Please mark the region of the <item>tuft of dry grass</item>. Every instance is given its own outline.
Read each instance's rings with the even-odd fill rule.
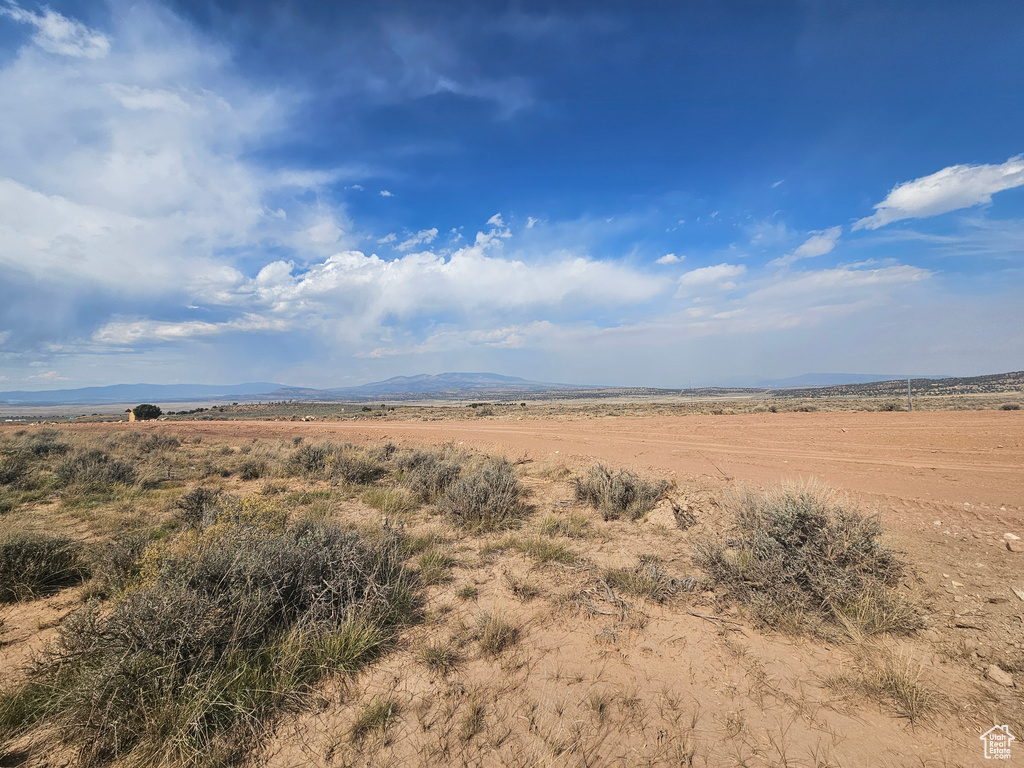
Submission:
[[[897,653],[888,648],[878,649],[864,649],[859,655],[856,672],[836,675],[826,678],[824,682],[827,686],[837,690],[846,689],[857,690],[892,708],[897,715],[915,723],[934,710],[937,702],[937,695],[922,683],[923,664],[915,661],[908,651]]]
[[[434,671],[445,675],[455,670],[460,660],[458,651],[453,643],[437,641],[423,645],[417,654],[417,661]]]
[[[498,613],[484,612],[479,615],[471,633],[471,638],[476,641],[484,654],[491,657],[497,657],[517,643],[520,639],[521,631]]]
[[[389,730],[399,718],[400,706],[397,701],[389,699],[375,701],[365,706],[353,722],[349,730],[349,739],[354,744],[362,744],[367,738],[376,737],[382,742],[386,742]]]
[[[506,586],[521,602],[526,603],[540,596],[541,592],[540,588],[535,584],[524,578],[518,577],[510,571],[506,569],[503,574],[503,580]]]
[[[650,511],[671,485],[666,481],[649,481],[627,470],[622,469],[613,472],[603,465],[599,464],[590,469],[585,477],[575,479],[576,495],[578,500],[588,503],[598,509],[606,521],[624,517],[631,520],[637,520]]]
[[[548,515],[541,522],[539,530],[541,534],[551,537],[560,536],[571,538],[584,538],[588,536],[590,524],[586,516],[580,515],[571,515],[567,517],[559,517],[552,515]]]
[[[612,588],[659,603],[664,603],[680,592],[680,581],[671,576],[660,567],[660,562],[656,557],[642,555],[635,566],[631,568],[615,568],[605,569],[602,574],[605,581]]]

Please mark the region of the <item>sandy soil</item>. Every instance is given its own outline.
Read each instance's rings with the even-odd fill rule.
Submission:
[[[751,414],[647,418],[617,418],[528,421],[481,419],[441,421],[321,422],[216,421],[131,425],[133,429],[160,429],[182,435],[196,434],[225,440],[303,435],[308,439],[327,438],[357,442],[389,439],[399,442],[434,444],[451,440],[484,450],[537,459],[559,459],[572,466],[596,460],[659,474],[710,475],[759,485],[814,477],[847,491],[949,503],[980,505],[1019,512],[1024,502],[1024,411],[977,411],[969,412],[877,413],[872,412]],[[74,427],[102,431],[118,427],[99,424]]]
[[[310,709],[282,723],[258,763],[275,766],[420,765],[624,765],[963,766],[985,764],[979,734],[1003,722],[1024,740],[1024,598],[1024,554],[1007,546],[1006,532],[1024,538],[1024,411],[1023,412],[807,413],[603,419],[334,422],[219,422],[77,425],[71,431],[156,430],[236,445],[255,438],[434,444],[450,441],[520,459],[538,515],[588,516],[592,534],[566,543],[583,557],[578,565],[537,565],[521,553],[484,556],[485,540],[450,531],[424,511],[409,521],[414,531],[437,526],[458,562],[450,582],[429,588],[426,622],[409,630],[398,650],[356,680],[326,687]],[[722,496],[736,485],[764,486],[813,477],[851,496],[866,510],[880,514],[890,543],[902,551],[911,568],[904,586],[926,610],[926,627],[913,638],[829,643],[759,631],[738,611],[710,592],[663,606],[634,599],[629,611],[594,583],[602,568],[630,566],[640,554],[655,554],[669,572],[681,577],[691,573],[694,538],[727,525]],[[697,526],[680,531],[665,503],[642,523],[607,521],[577,501],[559,466],[578,471],[596,461],[677,480],[671,501],[696,515]],[[928,714],[913,724],[891,703],[857,689],[858,674],[885,660],[934,694]],[[25,659],[28,634],[45,637],[66,607],[64,595],[31,611],[6,613],[5,664]],[[517,647],[497,660],[484,657],[465,636],[485,611],[503,615],[522,632]],[[393,700],[399,716],[385,738],[356,745],[350,736],[352,722],[368,703]],[[459,649],[461,663],[450,675],[429,671],[416,659],[427,642],[447,642]],[[335,508],[339,519],[374,523],[381,514],[353,500]],[[1000,686],[985,675],[993,662],[1013,672],[1017,687]],[[509,587],[516,580],[530,582],[538,594],[525,601]],[[571,597],[581,595],[595,611],[573,609]],[[478,592],[471,601],[458,596],[469,585]]]

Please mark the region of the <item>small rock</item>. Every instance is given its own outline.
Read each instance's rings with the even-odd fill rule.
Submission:
[[[998,666],[993,664],[987,667],[985,674],[987,678],[1000,685],[1007,687],[1014,687],[1014,681],[1011,674],[1003,670]]]
[[[980,630],[984,627],[979,623],[972,619],[964,617],[955,618],[954,626],[958,628]]]
[[[1005,543],[1006,549],[1011,552],[1018,553],[1024,552],[1024,543],[1018,541],[1006,540]]]
[[[1003,538],[1009,541],[1020,541],[1020,537],[1012,533],[1005,533]]]
[[[1011,589],[1016,596],[1022,601],[1024,601],[1024,590],[1021,590],[1015,587],[1011,587]]]
[[[957,581],[953,580],[951,583],[953,587],[962,587],[965,586],[961,583]]]

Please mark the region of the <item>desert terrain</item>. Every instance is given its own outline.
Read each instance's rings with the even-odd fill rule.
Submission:
[[[397,527],[414,544],[406,550],[422,604],[417,618],[402,624],[386,652],[353,672],[328,672],[272,717],[233,760],[271,766],[338,765],[624,765],[959,766],[983,764],[982,734],[997,724],[1024,732],[1024,415],[1021,411],[823,412],[595,416],[583,410],[561,418],[496,417],[295,421],[229,420],[63,425],[54,440],[136,461],[139,472],[115,492],[23,491],[0,516],[0,536],[59,531],[94,551],[125,532],[154,531],[173,536],[182,527],[180,498],[197,488],[281,504],[290,519],[328,520],[361,532]],[[772,493],[783,482],[806,488],[882,523],[881,543],[898,554],[904,569],[890,587],[918,618],[880,631],[850,620],[813,629],[794,614],[775,620],[702,568],[702,542],[733,535],[739,492]],[[415,500],[392,464],[416,453],[441,450],[472,467],[489,456],[507,457],[523,490],[523,513],[507,525],[469,527],[444,511],[444,500]],[[0,606],[0,690],[8,700],[34,675],[30,663],[59,639],[62,623],[90,599],[110,597],[85,582]],[[0,737],[0,765],[77,765],[86,753],[56,719]],[[612,515],[576,491],[597,463],[659,484],[657,497],[643,514]],[[351,444],[336,455],[385,456],[372,479],[299,472],[293,467],[304,446]],[[10,452],[42,428],[0,424],[0,440]],[[89,757],[99,764],[130,764],[139,757],[130,751]],[[156,762],[188,762],[169,752]]]

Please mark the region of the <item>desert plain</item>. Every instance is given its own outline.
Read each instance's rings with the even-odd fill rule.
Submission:
[[[156,531],[165,537],[181,526],[180,498],[200,487],[234,498],[270,498],[292,519],[312,518],[362,532],[387,527],[418,543],[405,549],[420,608],[377,658],[353,671],[329,669],[253,730],[228,762],[274,766],[534,765],[964,766],[985,764],[981,736],[995,725],[1024,732],[1024,411],[816,412],[600,416],[581,410],[559,417],[496,416],[332,421],[213,420],[32,426],[0,424],[0,442],[10,450],[42,430],[74,452],[88,447],[138,462],[134,478],[111,492],[75,492],[74,486],[21,494],[0,517],[0,535],[63,533],[93,553],[125,532]],[[776,625],[728,586],[708,578],[697,555],[703,541],[732,536],[740,493],[769,494],[784,484],[827,496],[881,523],[881,543],[898,555],[904,569],[891,587],[915,612],[917,624],[890,631],[834,622],[828,631],[805,629],[792,616]],[[369,480],[289,471],[289,461],[307,445],[388,457],[443,450],[472,463],[505,456],[522,488],[522,513],[507,526],[469,528],[403,489],[400,471],[384,468]],[[63,623],[86,603],[110,598],[83,581],[0,606],[0,693],[9,697],[33,678],[33,663],[59,640]],[[0,736],[0,765],[139,764],[139,753],[90,754],[56,721]],[[659,484],[658,497],[642,515],[608,515],[576,491],[597,464]],[[181,753],[167,752],[155,762],[188,763]]]

